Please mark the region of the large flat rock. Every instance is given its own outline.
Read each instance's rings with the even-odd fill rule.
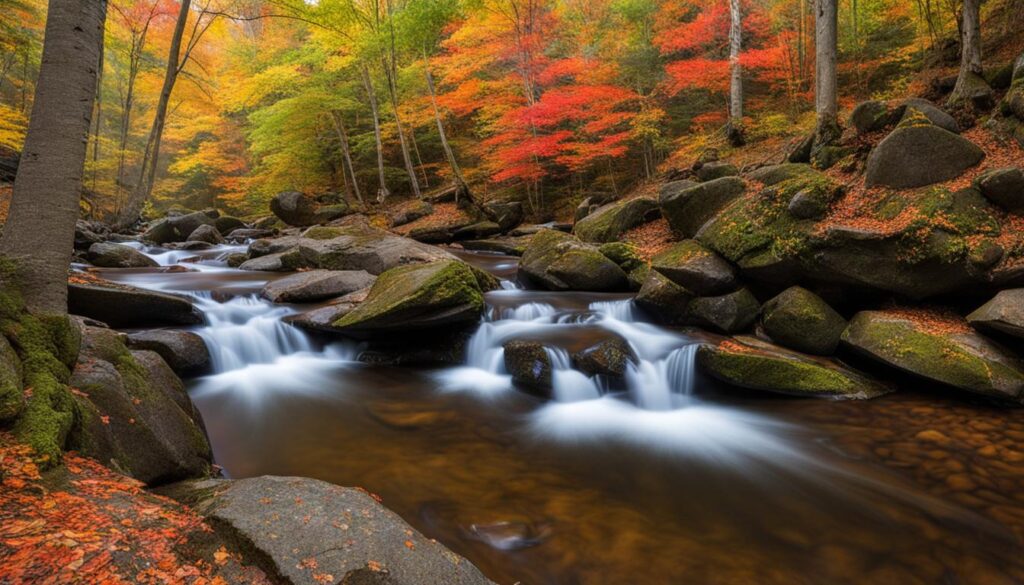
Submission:
[[[92,318],[116,327],[134,327],[171,324],[190,325],[203,323],[203,318],[189,299],[98,279],[86,282],[69,282],[68,288],[69,296],[68,301],[70,313]]]

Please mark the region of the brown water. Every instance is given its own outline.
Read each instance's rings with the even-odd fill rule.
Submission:
[[[194,382],[193,397],[205,419],[218,463],[234,478],[264,474],[308,476],[367,489],[421,531],[464,555],[500,584],[981,584],[1024,583],[1024,421],[1019,412],[997,409],[924,387],[866,402],[834,402],[738,393],[697,377],[695,401],[689,407],[661,412],[639,410],[623,394],[569,404],[548,404],[516,391],[452,391],[440,371],[368,366],[318,355],[291,357]],[[254,290],[252,273],[205,272],[169,284],[181,274],[142,275],[181,290]],[[568,311],[581,310],[587,299],[576,295],[548,295],[546,301]],[[594,334],[594,327],[583,326],[560,333],[568,346]],[[517,296],[499,294],[490,297],[497,309]],[[141,284],[139,274],[122,274],[122,280]]]

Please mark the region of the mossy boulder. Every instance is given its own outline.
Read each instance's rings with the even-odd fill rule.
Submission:
[[[687,308],[685,320],[686,324],[696,325],[725,333],[734,333],[743,331],[749,328],[757,318],[760,310],[760,304],[751,292],[745,287],[737,291],[723,295],[708,297],[697,297],[690,302]]]
[[[910,98],[901,102],[894,110],[899,123],[905,123],[914,118],[923,116],[926,122],[953,133],[960,133],[959,125],[950,114],[942,110],[930,101],[920,98]]]
[[[287,191],[275,195],[270,202],[270,208],[273,214],[285,223],[292,226],[302,227],[324,223],[340,218],[355,212],[353,208],[346,203],[323,204],[314,197],[310,195],[295,191]]]
[[[248,228],[248,225],[242,220],[236,217],[226,215],[222,215],[214,220],[214,226],[218,232],[226,236],[231,234],[235,230]]]
[[[820,355],[830,355],[835,352],[847,324],[845,319],[817,295],[801,287],[793,286],[766,302],[763,308],[762,323],[764,330],[775,342],[806,353]]]
[[[730,263],[695,240],[684,240],[655,255],[651,261],[651,268],[667,277],[675,283],[696,294],[706,296],[723,294],[736,289],[738,285],[736,270]]]
[[[596,246],[584,243],[572,236],[555,230],[541,230],[533,236],[520,261],[520,273],[532,282],[548,290],[571,290],[601,292],[606,291],[621,291],[630,288],[627,274],[614,262],[601,253]]]
[[[995,297],[968,315],[966,320],[976,328],[991,331],[995,331],[1024,339],[1024,289],[1017,288],[1000,291]]]
[[[747,336],[742,336],[727,340],[717,345],[703,345],[698,349],[696,363],[701,370],[718,379],[733,385],[750,389],[790,395],[839,399],[869,399],[888,393],[891,388],[847,366],[839,361],[806,355]]]
[[[981,148],[963,137],[931,124],[907,125],[902,124],[877,145],[868,156],[866,171],[866,183],[868,187],[882,186],[904,189],[924,186],[949,180],[958,177],[965,171],[981,162],[985,155]]]
[[[658,202],[651,198],[640,197],[632,199],[611,203],[599,208],[577,222],[574,227],[574,232],[582,241],[600,243],[617,241],[624,232],[635,227],[656,219],[661,215]]]
[[[108,242],[93,243],[89,248],[87,257],[92,264],[99,267],[118,268],[132,268],[155,267],[160,266],[157,262],[133,248],[126,245]]]
[[[470,240],[460,243],[464,249],[477,251],[492,252],[514,256],[522,256],[532,238],[532,234],[522,236],[502,236],[491,238],[476,240]]]
[[[0,423],[5,423],[15,420],[25,407],[25,397],[23,391],[23,375],[21,361],[13,347],[5,337],[0,336]]]
[[[483,210],[485,215],[498,224],[502,232],[506,232],[517,226],[523,221],[524,215],[524,211],[522,203],[515,201],[496,201],[483,204]]]
[[[1024,170],[1018,167],[1010,167],[987,171],[975,179],[974,187],[979,190],[984,197],[993,203],[1008,211],[1020,214],[1024,213]]]
[[[512,340],[503,344],[504,363],[506,371],[512,376],[512,380],[516,386],[530,393],[546,398],[550,398],[552,394],[553,366],[548,348],[540,342],[520,340]]]
[[[647,262],[643,260],[634,246],[623,242],[611,242],[601,245],[598,249],[600,253],[617,264],[627,275],[631,289],[638,291],[644,281],[650,268]]]
[[[882,130],[894,123],[898,117],[894,113],[885,102],[877,100],[869,100],[858,104],[851,113],[850,123],[856,130],[860,134],[866,134]]]
[[[723,161],[713,161],[701,165],[695,170],[695,174],[701,182],[706,182],[725,177],[735,176],[739,176],[739,169],[733,164]]]
[[[290,272],[302,269],[312,268],[318,265],[318,254],[316,250],[307,246],[298,245],[286,251],[269,254],[250,259],[244,262],[238,268],[242,270],[274,272]]]
[[[695,297],[694,293],[675,283],[666,276],[655,270],[650,270],[640,290],[635,298],[636,304],[665,324],[676,325],[685,323],[688,316],[688,308],[690,303]]]
[[[965,322],[953,317],[939,317],[924,313],[887,311],[862,311],[853,317],[842,337],[842,343],[862,354],[901,370],[972,393],[998,399],[1019,402],[1024,394],[1024,363],[1004,348],[970,329]]]
[[[628,342],[618,336],[606,339],[575,353],[571,356],[574,367],[588,376],[600,375],[612,378],[620,378],[624,376],[629,366],[638,362],[637,356]]]
[[[1019,121],[1024,121],[1024,54],[1021,54],[1015,62],[1010,87],[1000,105],[1000,109],[1005,116],[1015,118]],[[1019,140],[1024,145],[1024,140]]]
[[[723,209],[742,196],[746,189],[746,183],[739,177],[724,177],[681,190],[663,191],[659,201],[663,215],[667,220],[674,234],[680,238],[692,238],[703,226]]]
[[[354,337],[378,337],[416,330],[450,329],[469,326],[478,322],[484,310],[483,294],[474,272],[465,263],[455,260],[444,260],[436,262],[397,267],[386,271],[377,278],[364,302],[333,323],[333,330]]]
[[[769,186],[793,179],[799,178],[806,175],[812,175],[818,172],[808,164],[804,163],[784,163],[782,164],[765,166],[750,172],[748,176],[751,180],[762,183],[766,186]]]

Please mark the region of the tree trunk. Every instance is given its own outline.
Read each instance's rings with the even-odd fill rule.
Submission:
[[[367,65],[362,65],[362,75],[365,88],[367,92],[373,118],[378,163],[379,181],[379,186],[377,196],[377,203],[382,204],[390,194],[386,182],[384,162],[378,105]]]
[[[425,70],[427,84],[429,91],[435,119],[439,134],[440,139],[445,156],[453,174],[453,178],[457,188],[457,198],[459,190],[464,190],[468,195],[468,188],[454,154],[447,139],[436,98],[436,92],[433,77],[428,65]]]
[[[983,109],[991,107],[992,90],[983,77],[980,20],[980,5],[982,0],[963,0],[960,24],[961,50],[961,62],[956,84],[949,98],[949,104],[970,103]]]
[[[839,139],[836,59],[837,55],[837,33],[838,21],[837,0],[816,0],[815,13],[816,48],[815,63],[816,68],[815,83],[815,94],[817,121],[815,140],[816,145],[826,145]]]
[[[397,97],[397,89],[393,71],[388,63],[382,57],[382,62],[388,87],[389,96],[392,107],[404,163],[413,193],[417,199],[421,199],[422,195],[416,175],[414,167],[398,109],[399,103]]]
[[[0,242],[0,252],[15,263],[14,285],[22,291],[27,307],[35,313],[67,314],[67,274],[73,249],[75,224],[78,218],[84,166],[93,106],[96,93],[99,61],[106,11],[106,2],[102,0],[49,0],[41,64],[30,121],[16,178],[8,217]]]
[[[730,76],[730,95],[728,136],[730,143],[736,146],[744,145],[743,118],[743,99],[742,68],[740,62],[740,57],[742,45],[742,20],[740,0],[729,0],[730,8],[729,54]]]
[[[180,68],[179,62],[182,38],[187,21],[192,0],[182,0],[180,9],[171,41],[164,80],[150,133],[144,153],[140,170],[139,180],[132,192],[128,202],[119,219],[119,226],[126,227],[136,222],[141,215],[142,209],[152,190],[159,158],[160,145],[170,99]]]
[[[98,171],[98,164],[100,153],[100,140],[102,108],[102,92],[104,65],[104,53],[105,27],[101,35],[98,61],[96,89],[93,140],[93,149],[92,158],[93,162],[92,181],[92,190],[96,191],[96,186]]]
[[[351,153],[347,135],[340,113],[336,111],[331,111],[331,118],[338,136],[342,151],[343,157],[343,175],[345,166],[352,180],[352,187],[354,195],[361,205],[363,202],[351,157]]]

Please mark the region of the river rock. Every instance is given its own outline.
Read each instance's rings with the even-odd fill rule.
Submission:
[[[186,242],[202,242],[210,244],[223,244],[225,239],[214,225],[203,225],[198,227],[190,234],[186,240]]]
[[[164,488],[163,493],[180,500],[201,515],[206,516],[212,525],[229,540],[244,543],[266,562],[271,574],[280,575],[282,582],[298,585],[323,585],[324,576],[331,575],[330,583],[347,585],[494,585],[467,560],[450,551],[433,539],[426,538],[362,489],[340,487],[313,478],[260,476],[241,480],[196,480]]]
[[[574,367],[588,376],[601,375],[616,378],[624,376],[630,364],[635,364],[639,361],[634,351],[628,342],[617,336],[606,339],[571,355]]]
[[[335,333],[334,323],[353,310],[366,299],[371,289],[367,288],[350,293],[333,300],[324,306],[301,313],[285,317],[284,321],[307,330]]]
[[[369,287],[374,283],[376,277],[363,270],[355,271],[312,270],[295,274],[281,279],[268,282],[261,291],[261,296],[275,303],[298,303],[311,302],[344,295]]]
[[[1024,170],[1017,167],[1011,167],[987,171],[974,180],[974,185],[986,199],[1008,211],[1020,214],[1024,212]]]
[[[157,353],[175,372],[185,375],[193,375],[207,372],[210,366],[210,354],[205,342],[198,334],[189,331],[168,329],[131,332],[127,337],[128,347],[135,350],[149,350]]]
[[[355,225],[342,227],[314,227],[307,230],[299,237],[280,238],[272,240],[271,251],[280,251],[299,246],[311,252],[315,257],[311,267],[333,270],[363,270],[375,275],[398,266],[442,260],[455,259],[453,255],[439,248],[368,226]],[[250,254],[254,252],[255,242],[250,248]]]
[[[656,219],[660,216],[660,211],[657,201],[651,198],[642,197],[623,201],[615,202],[602,206],[577,222],[574,227],[574,233],[581,241],[600,243],[617,241],[624,232],[635,227]]]
[[[333,324],[333,329],[346,335],[358,337],[379,337],[417,330],[461,328],[478,322],[484,309],[483,295],[475,275],[468,265],[458,260],[442,260],[436,262],[397,267],[382,273],[373,285],[365,301]]]
[[[694,293],[677,284],[656,270],[650,270],[642,286],[635,298],[636,304],[654,316],[660,321],[666,324],[684,324],[687,319],[689,303],[695,298]]]
[[[985,155],[979,147],[963,137],[929,123],[904,126],[903,123],[877,145],[869,154],[866,171],[866,183],[869,187],[884,186],[902,189],[919,187],[941,182],[958,177],[969,168],[981,162]]]
[[[109,282],[98,281],[86,283],[68,283],[68,304],[70,313],[92,318],[115,327],[141,327],[149,325],[193,325],[203,323],[203,318],[188,299],[172,295]]]
[[[69,448],[125,472],[150,486],[209,474],[211,451],[201,425],[182,384],[158,354],[147,351],[129,351],[118,332],[103,328],[83,326],[82,348],[70,382],[79,392],[73,395],[79,407],[80,423],[69,438]]]
[[[276,230],[271,229],[243,228],[233,229],[227,236],[227,239],[234,243],[243,243],[249,240],[253,240],[272,237],[276,234]]]
[[[662,212],[673,232],[680,238],[691,238],[700,230],[702,226],[745,192],[746,186],[740,177],[724,177],[681,190],[667,190],[663,188],[660,200]]]
[[[651,258],[651,268],[667,277],[675,283],[696,294],[706,296],[724,294],[736,289],[738,285],[736,271],[732,265],[718,255],[694,240],[683,240]]]
[[[276,216],[288,225],[300,227],[309,226],[328,222],[345,216],[355,212],[348,203],[322,204],[310,195],[295,191],[287,191],[275,195],[270,202],[270,209]]]
[[[459,228],[453,231],[454,240],[472,240],[485,238],[497,235],[503,231],[501,227],[498,223],[491,221],[480,221]]]
[[[973,393],[994,398],[1019,402],[1024,392],[1024,364],[1005,349],[970,329],[966,323],[951,318],[937,319],[934,315],[886,311],[863,311],[854,316],[842,337],[842,342],[858,352],[896,368]]]
[[[1024,289],[1011,289],[1001,291],[992,299],[967,316],[968,322],[976,328],[1000,332],[1017,337],[1024,338]]]
[[[94,222],[78,219],[75,226],[74,247],[77,250],[88,250],[91,245],[100,242],[105,241],[109,235],[109,228],[100,222]]]
[[[514,256],[522,256],[532,239],[532,235],[525,235],[523,236],[501,236],[492,238],[477,240],[469,240],[461,243],[462,247],[467,250],[471,250],[489,252],[494,252]]]
[[[795,286],[787,289],[777,296],[766,302],[763,308],[762,326],[773,341],[802,352],[819,355],[830,355],[835,352],[847,324],[844,318],[817,295],[801,287]]]
[[[243,262],[239,267],[241,270],[279,272],[291,272],[297,270],[316,267],[318,263],[316,251],[304,246],[296,246],[288,250],[256,257]]]
[[[248,227],[244,221],[236,217],[226,215],[222,215],[215,219],[214,226],[218,232],[226,236],[231,234],[234,230],[241,229],[247,229]]]
[[[760,309],[760,305],[752,293],[746,287],[737,291],[723,295],[710,297],[699,297],[692,300],[687,307],[685,323],[699,326],[726,333],[735,333],[748,329],[757,318]]]
[[[143,233],[143,239],[160,244],[185,241],[200,225],[213,225],[215,221],[210,215],[201,211],[197,211],[175,216],[169,216],[154,223]]]
[[[518,387],[545,398],[550,398],[552,390],[553,367],[548,348],[539,342],[518,340],[504,342],[503,349],[505,369],[512,376],[512,380]]]
[[[594,246],[582,242],[573,236],[553,230],[543,230],[533,236],[520,261],[520,273],[531,281],[549,290],[570,290],[599,292],[628,290],[629,286],[627,275],[617,264],[605,256]]]
[[[741,336],[724,341],[717,345],[703,345],[698,349],[696,363],[701,370],[720,380],[739,387],[791,395],[840,399],[865,399],[872,398],[891,392],[891,388],[855,370],[836,360],[805,355],[749,336]]]
[[[93,265],[101,267],[116,268],[158,267],[158,263],[132,247],[116,243],[98,242],[90,246],[88,252],[88,258]]]

